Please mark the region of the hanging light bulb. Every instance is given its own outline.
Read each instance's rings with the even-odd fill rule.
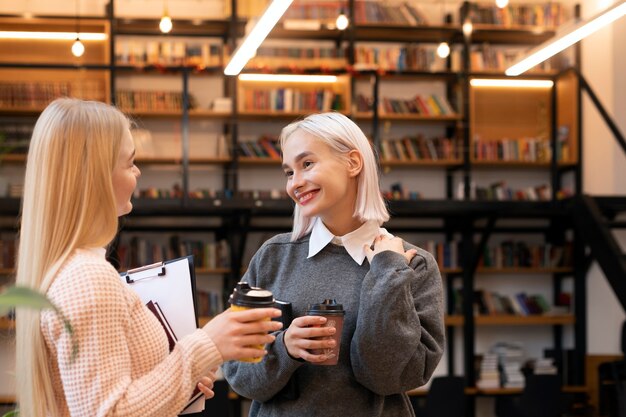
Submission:
[[[340,14],[337,16],[335,24],[336,24],[336,28],[341,31],[345,30],[348,26],[349,24],[349,20],[347,16],[345,14],[343,9],[341,9]]]
[[[468,18],[466,18],[462,26],[462,31],[465,37],[469,37],[472,34],[473,30],[473,25],[470,19]]]
[[[72,54],[76,57],[80,57],[84,54],[85,50],[85,48],[78,35],[75,41],[72,45],[71,50]]]
[[[160,31],[163,33],[168,33],[172,30],[173,26],[171,18],[166,14],[164,14],[160,21],[159,26]]]
[[[438,56],[441,58],[446,58],[449,56],[450,52],[450,48],[447,42],[441,42],[438,46],[436,51]]]
[[[509,0],[495,0],[495,3],[498,8],[502,9],[506,7],[509,3]]]
[[[159,28],[162,33],[168,33],[172,30],[173,26],[172,21],[169,15],[167,6],[167,2],[165,2],[164,5],[163,15],[161,19],[159,24]]]

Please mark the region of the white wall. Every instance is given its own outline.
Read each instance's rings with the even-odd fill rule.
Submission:
[[[626,45],[623,41],[626,34],[626,17],[615,24],[596,33],[583,41],[582,72],[607,110],[621,126],[622,132],[626,131],[626,83],[623,79],[623,75],[626,70]],[[583,182],[584,192],[593,195],[626,194],[626,158],[602,120],[589,99],[585,98],[583,102]],[[613,354],[620,353],[620,332],[621,324],[626,317],[603,273],[597,265],[593,265],[589,272],[587,284],[588,328],[588,354]],[[583,17],[592,16],[607,4],[596,0],[588,0],[583,3]]]

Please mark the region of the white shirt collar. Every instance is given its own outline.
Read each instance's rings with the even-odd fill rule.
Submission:
[[[313,257],[331,242],[342,245],[353,259],[356,262],[361,266],[366,256],[363,247],[366,244],[371,244],[378,235],[383,234],[391,236],[384,228],[380,228],[376,221],[371,220],[366,222],[359,228],[343,236],[336,236],[331,233],[319,218],[316,218],[309,240],[309,247],[308,258]]]

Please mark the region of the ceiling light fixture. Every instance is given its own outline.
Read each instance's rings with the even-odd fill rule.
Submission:
[[[159,28],[162,33],[168,33],[172,30],[173,26],[173,24],[168,12],[167,1],[164,1],[164,5],[163,14],[161,19],[159,23]]]
[[[76,57],[80,57],[85,53],[85,48],[83,44],[80,39],[80,0],[76,0],[76,37],[74,42],[71,47],[71,53]]]
[[[553,56],[586,37],[607,25],[613,22],[626,14],[626,0],[621,0],[612,6],[597,14],[591,18],[573,24],[558,31],[554,37],[533,49],[519,59],[510,67],[504,73],[509,76],[516,76],[521,74]]]
[[[248,61],[255,55],[258,48],[294,0],[273,0],[269,5],[257,23],[244,40],[242,44],[238,47],[224,71],[224,74],[233,76],[239,74]]]

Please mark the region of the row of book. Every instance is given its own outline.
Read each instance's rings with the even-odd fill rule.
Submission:
[[[0,82],[0,107],[7,108],[28,108],[39,109],[44,107],[51,101],[60,97],[72,97],[90,100],[104,101],[105,97],[105,89],[104,82],[97,80],[78,80],[76,81],[27,82],[11,82],[13,83]]]
[[[255,141],[239,141],[237,151],[240,156],[246,157],[265,158],[269,158],[277,160],[281,160],[281,153],[279,148],[278,139],[274,137],[263,136]]]
[[[381,114],[395,115],[410,114],[424,116],[437,116],[454,115],[455,112],[448,101],[444,96],[435,94],[427,95],[418,95],[411,99],[403,99],[384,97],[379,105]]]
[[[556,245],[549,243],[535,245],[522,241],[507,240],[495,246],[486,246],[479,261],[479,266],[494,268],[514,268],[518,267],[538,268],[571,267],[573,264],[573,246],[572,242],[567,242],[563,245]]]
[[[467,3],[469,7],[469,16],[474,24],[491,24],[500,25],[506,27],[519,26],[535,26],[553,28],[558,27],[567,21],[568,17],[566,12],[566,8],[561,4],[556,2],[548,2],[541,4],[529,4],[509,3],[509,5],[503,8],[499,8],[493,3]]]
[[[221,298],[221,293],[214,291],[207,291],[197,288],[196,289],[197,303],[198,311],[198,315],[202,317],[213,317],[219,314],[224,310],[223,305]]]
[[[549,201],[552,197],[552,188],[547,184],[542,184],[535,186],[531,186],[520,189],[514,189],[507,186],[505,181],[498,181],[486,187],[476,186],[473,191],[473,194],[477,200],[485,200],[490,201],[494,200],[501,201]]]
[[[525,384],[525,379],[522,371],[522,367],[525,359],[525,355],[522,343],[505,342],[498,342],[482,355],[478,355],[476,360],[479,364],[479,368],[477,384],[477,388],[482,389],[511,388],[523,388]]]
[[[18,241],[15,239],[6,239],[2,238],[4,239],[0,239],[0,269],[11,269],[15,268],[15,260],[16,258]]]
[[[115,62],[120,65],[146,66],[150,65],[161,66],[182,66],[209,67],[224,66],[224,57],[228,55],[226,46],[214,43],[202,42],[189,42],[166,40],[157,41],[151,40],[121,39],[115,42]]]
[[[403,46],[390,47],[359,46],[355,47],[355,60],[354,69],[358,71],[375,69],[389,71],[440,71],[445,69],[445,61],[437,56],[435,46],[428,46],[412,44],[408,44]]]
[[[550,162],[552,155],[550,141],[542,138],[522,137],[524,138],[512,139],[505,138],[490,141],[478,139],[473,142],[473,151],[474,159],[480,161],[505,161],[528,162]]]
[[[257,50],[254,58],[261,57],[284,58],[316,59],[331,58],[347,58],[346,50],[342,48],[320,47],[313,47],[285,46],[281,47],[273,46],[260,46]]]
[[[281,199],[288,199],[285,189],[259,190],[241,190],[234,192],[231,190],[199,189],[189,190],[188,196],[193,199],[197,199],[214,200],[214,205],[219,205],[218,201],[234,199],[250,200]],[[156,188],[147,188],[135,192],[135,197],[150,199],[181,199],[183,196],[183,191],[179,184],[175,184],[172,188],[168,189]]]
[[[409,136],[399,139],[383,139],[381,142],[381,159],[384,162],[399,161],[419,161],[456,160],[460,158],[460,151],[461,147],[458,140],[447,138],[426,138],[420,134],[414,137]]]
[[[183,107],[183,96],[182,92],[164,91],[130,90],[118,90],[116,93],[116,101],[117,105],[121,110],[129,112],[144,111],[181,111]],[[196,106],[194,97],[190,93],[189,98],[189,104],[190,108],[195,108]]]
[[[525,51],[520,49],[512,49],[500,47],[495,47],[488,44],[483,44],[472,49],[470,53],[470,67],[472,71],[494,71],[503,72],[517,61],[518,59]],[[563,55],[557,55],[532,68],[532,72],[545,72],[563,69],[568,67],[569,63]]]
[[[356,1],[354,8],[354,16],[357,24],[389,24],[407,26],[411,26],[424,25],[428,24],[428,19],[420,9],[413,4],[406,2],[391,4],[375,1],[368,0],[366,1]]]
[[[173,234],[166,243],[160,243],[150,239],[134,236],[127,242],[123,242],[118,246],[116,254],[117,262],[124,269],[145,265],[189,255],[194,255],[194,267],[210,269],[230,267],[230,249],[226,240],[220,240],[212,242],[181,237]]]
[[[283,21],[296,20],[308,20],[331,21],[335,20],[345,6],[345,2],[334,0],[324,0],[326,1],[304,2],[295,2],[289,6],[283,17]]]
[[[243,99],[241,111],[271,111],[294,112],[325,111],[329,111],[333,110],[340,111],[346,108],[343,95],[335,92],[330,89],[318,89],[305,91],[291,88],[280,88],[276,89],[245,89]]]
[[[5,120],[0,120],[0,155],[5,153],[22,154],[26,154],[28,149],[34,126],[32,122],[28,123],[20,122],[16,120],[9,119]]]
[[[430,240],[417,245],[432,254],[435,258],[438,264],[439,268],[459,268],[459,251],[460,243],[456,241],[446,242],[437,242]]]
[[[501,294],[495,291],[478,289],[473,291],[473,307],[474,315],[512,315],[523,316],[553,314],[568,314],[570,307],[569,305],[557,305],[553,306],[548,303],[544,296],[540,294],[535,294],[529,295],[524,292],[520,292],[516,294]],[[462,314],[462,308],[458,309],[462,304],[462,297],[460,289],[455,289],[454,304],[455,314]]]

